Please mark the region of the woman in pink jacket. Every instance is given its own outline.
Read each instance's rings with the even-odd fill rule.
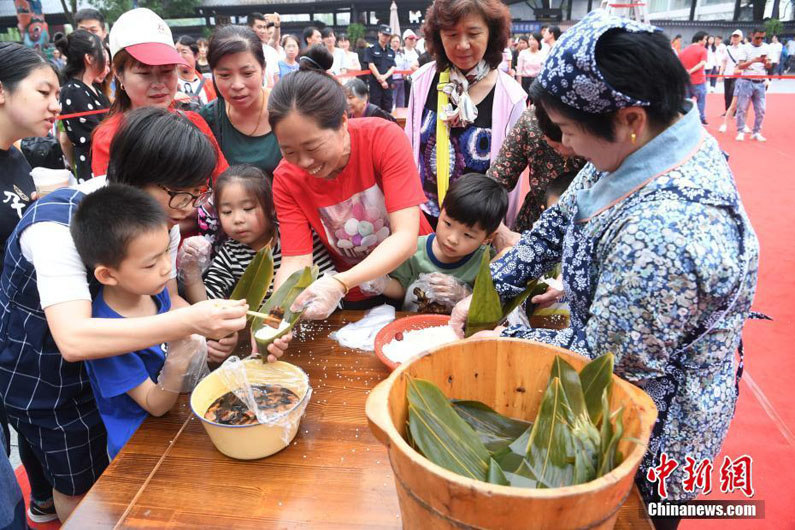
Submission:
[[[469,172],[485,173],[499,152],[504,139],[525,108],[526,95],[519,84],[507,74],[498,70],[510,32],[511,19],[508,8],[498,0],[479,2],[472,0],[436,0],[428,10],[423,31],[427,37],[426,46],[435,60],[419,69],[412,77],[412,86],[405,129],[411,143],[427,200],[422,209],[433,225],[439,214],[439,206],[448,185]],[[507,220],[512,222],[522,201],[518,187],[512,194]],[[437,152],[447,153],[448,165],[437,163]]]

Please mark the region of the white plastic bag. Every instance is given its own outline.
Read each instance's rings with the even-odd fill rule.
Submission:
[[[369,351],[374,351],[374,347],[375,338],[379,331],[388,324],[395,320],[395,308],[389,305],[386,304],[373,308],[359,321],[348,324],[337,331],[330,334],[329,337],[338,342],[344,347]]]

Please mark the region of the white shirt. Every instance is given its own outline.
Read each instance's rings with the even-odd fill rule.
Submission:
[[[345,52],[343,49],[335,47],[332,54],[333,58],[333,62],[330,71],[333,75],[339,75],[344,67],[346,60]]]
[[[783,46],[780,42],[776,43],[772,43],[768,44],[769,52],[769,58],[772,63],[776,63],[780,62],[781,55]]]
[[[208,99],[206,93],[203,88],[202,81],[204,78],[204,83],[210,82],[205,78],[197,76],[195,76],[193,81],[187,82],[180,78],[178,81],[178,89],[187,95],[194,95],[198,98],[199,102],[203,105],[208,103]],[[197,93],[201,85],[202,89]]]
[[[69,227],[53,222],[40,222],[32,225],[23,231],[20,237],[20,244],[23,256],[27,260],[32,263],[36,271],[36,280],[42,309],[61,303],[80,300],[92,301],[87,280],[88,270],[78,253],[71,235]],[[176,260],[180,237],[179,225],[171,228],[169,250],[172,264],[171,279],[177,276]],[[107,180],[102,176],[87,181],[74,187],[82,192],[88,194],[105,185]]]
[[[278,51],[269,45],[263,44],[263,51],[266,61],[264,86],[269,87],[273,87],[275,76],[279,75],[279,70],[278,63],[280,59]]]
[[[753,46],[752,44],[748,44],[742,47],[738,58],[736,55],[737,63],[751,61],[763,55],[767,55],[769,59],[769,52],[768,45],[764,43],[759,46]],[[745,70],[740,71],[741,75],[745,76],[758,75],[766,75],[765,63],[759,62],[755,62],[747,67]]]
[[[404,52],[405,60],[408,66],[407,69],[411,69],[411,65],[418,63],[419,55],[415,45],[415,48],[413,49],[404,48]]]
[[[724,69],[723,74],[729,76],[735,74],[736,65],[741,54],[743,45],[740,44],[736,45],[731,45],[726,48],[726,52],[724,56]]]

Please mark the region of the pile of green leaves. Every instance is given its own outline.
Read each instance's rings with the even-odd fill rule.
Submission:
[[[492,280],[488,253],[483,253],[478,273],[475,280],[470,308],[465,329],[465,336],[468,337],[480,331],[493,329],[505,320],[509,314],[527,299],[546,292],[548,286],[540,279],[533,280],[528,283],[524,291],[508,303],[503,305]],[[532,313],[532,308],[528,308],[528,314]]]
[[[536,420],[531,423],[502,416],[486,405],[475,401],[449,400],[437,386],[426,380],[408,378],[408,429],[409,443],[432,462],[460,475],[494,484],[534,488],[553,488],[586,483],[609,472],[623,461],[617,445],[623,434],[623,408],[610,413],[609,404],[614,357],[611,353],[590,361],[579,373],[561,357],[556,356]]]

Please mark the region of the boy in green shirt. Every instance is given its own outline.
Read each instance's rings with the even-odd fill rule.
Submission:
[[[403,310],[424,312],[449,313],[457,302],[470,294],[484,252],[490,252],[489,245],[508,208],[508,195],[503,186],[485,175],[469,173],[452,184],[443,202],[435,234],[419,237],[415,254],[389,275],[360,285],[360,289],[371,294],[382,294],[396,300],[403,300]]]

